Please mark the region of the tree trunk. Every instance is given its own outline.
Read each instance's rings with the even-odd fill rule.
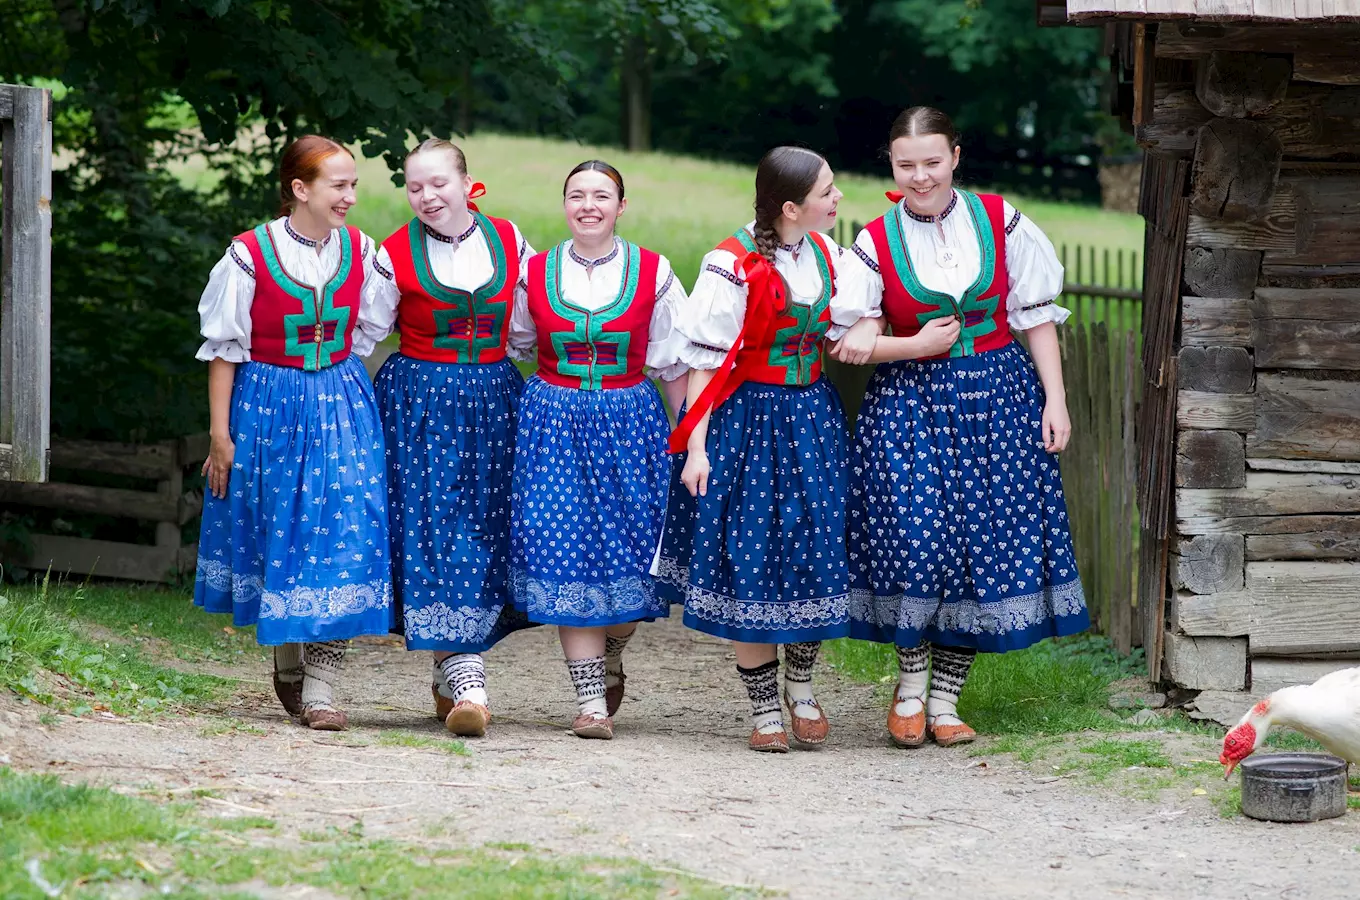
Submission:
[[[651,150],[651,62],[645,37],[633,34],[626,41],[620,65],[620,122],[621,140],[626,149],[633,151]]]

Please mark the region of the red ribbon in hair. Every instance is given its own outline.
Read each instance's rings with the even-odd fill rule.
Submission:
[[[668,449],[670,453],[685,452],[690,436],[701,419],[728,399],[747,378],[747,369],[737,364],[737,356],[747,336],[754,340],[765,333],[776,317],[785,307],[784,287],[782,279],[767,260],[753,250],[737,261],[736,271],[744,272],[748,291],[747,307],[742,329],[723,362],[696,402],[687,412],[670,436]]]
[[[479,207],[471,201],[486,194],[486,188],[484,184],[480,182],[474,182],[468,195],[467,207],[474,212],[480,212]]]

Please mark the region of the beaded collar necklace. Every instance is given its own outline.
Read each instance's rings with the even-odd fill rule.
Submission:
[[[951,197],[945,209],[937,215],[931,216],[918,214],[910,208],[904,198],[902,202],[902,208],[906,215],[915,221],[928,224],[942,222],[951,214],[957,205],[958,193],[951,191]]]
[[[615,235],[613,247],[609,253],[604,256],[594,259],[587,259],[579,255],[574,248],[574,243],[568,245],[568,252],[570,259],[585,268],[588,275],[592,273],[594,269],[611,261],[618,255],[620,247],[620,239]]]
[[[477,227],[476,219],[474,218],[468,228],[462,233],[456,236],[448,236],[438,232],[426,224],[422,223],[426,234],[436,240],[445,243],[452,244],[455,248],[472,236]]]
[[[292,227],[290,217],[284,217],[283,223],[287,235],[300,244],[306,247],[313,249],[326,246],[330,239],[330,235],[321,241],[311,239],[302,235]]]

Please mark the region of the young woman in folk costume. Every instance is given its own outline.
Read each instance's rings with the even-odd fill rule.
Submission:
[[[685,383],[672,321],[686,294],[665,258],[615,236],[615,224],[626,208],[624,181],[615,168],[595,159],[576,166],[564,183],[564,207],[571,238],[527,261],[527,301],[515,311],[510,338],[512,352],[526,355],[537,346],[538,372],[526,385],[519,415],[512,497],[511,564],[514,603],[535,623],[556,624],[580,708],[571,728],[579,737],[609,739],[624,689],[621,655],[638,622],[668,615],[668,605],[658,597],[650,570],[659,545],[667,497],[667,414],[649,373],[659,376],[674,407],[682,400]]]
[[[957,714],[956,702],[977,652],[1003,652],[1088,628],[1089,619],[1075,563],[1057,457],[1070,437],[1056,328],[1070,313],[1053,302],[1063,287],[1063,269],[1042,231],[997,195],[975,195],[951,185],[961,151],[951,120],[938,110],[917,106],[899,115],[890,132],[890,152],[899,203],[859,233],[852,255],[893,334],[874,338],[872,322],[858,327],[834,352],[846,362],[880,361],[859,414],[853,449],[849,552],[852,572],[852,636],[896,645],[900,668],[899,685],[888,715],[889,734],[899,746],[919,746],[928,736],[942,746],[971,741],[976,734]],[[1012,337],[1012,330],[1027,333],[1030,354]]]
[[[385,431],[396,617],[409,649],[434,651],[433,693],[437,715],[451,732],[465,736],[482,736],[491,720],[482,653],[511,631],[527,623],[510,602],[508,577],[510,493],[516,418],[524,380],[504,350],[515,296],[523,296],[524,263],[533,252],[512,221],[484,216],[469,199],[484,189],[470,179],[462,150],[448,141],[430,138],[409,153],[404,166],[407,197],[416,217],[384,241],[375,266],[383,277],[374,316],[401,332],[400,350],[387,359],[374,383]]]
[[[341,730],[347,716],[334,705],[333,690],[349,637],[387,633],[393,625],[383,441],[369,377],[360,361],[387,332],[370,317],[374,291],[384,280],[375,270],[374,242],[344,221],[355,200],[357,176],[353,157],[344,147],[324,137],[308,135],[290,144],[280,161],[282,216],[237,237],[212,271],[198,308],[205,342],[196,356],[209,362],[211,449],[202,471],[207,478],[193,602],[211,612],[232,613],[237,626],[256,625],[258,642],[274,647],[275,691],[287,711],[315,730]]]
[[[690,365],[689,410],[671,439],[671,451],[687,453],[673,489],[666,539],[658,569],[671,588],[683,592],[686,626],[734,641],[738,672],[751,697],[753,726],[748,746],[757,751],[788,751],[779,697],[777,645],[785,644],[784,700],[790,708],[793,735],[804,744],[823,743],[830,726],[811,689],[812,671],[822,640],[847,635],[849,578],[845,548],[847,422],[837,393],[819,373],[824,336],[856,323],[868,310],[862,286],[846,282],[841,248],[820,232],[832,228],[840,195],[826,160],[808,149],[780,146],[763,157],[756,172],[755,219],[704,257],[702,271],[677,326],[687,341],[680,358]]]

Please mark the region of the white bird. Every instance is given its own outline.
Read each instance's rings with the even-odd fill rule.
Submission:
[[[1291,686],[1278,690],[1256,704],[1224,738],[1220,762],[1226,766],[1225,780],[1238,763],[1261,746],[1273,726],[1290,727],[1317,741],[1331,753],[1352,764],[1360,765],[1360,666],[1332,672],[1309,685]]]

